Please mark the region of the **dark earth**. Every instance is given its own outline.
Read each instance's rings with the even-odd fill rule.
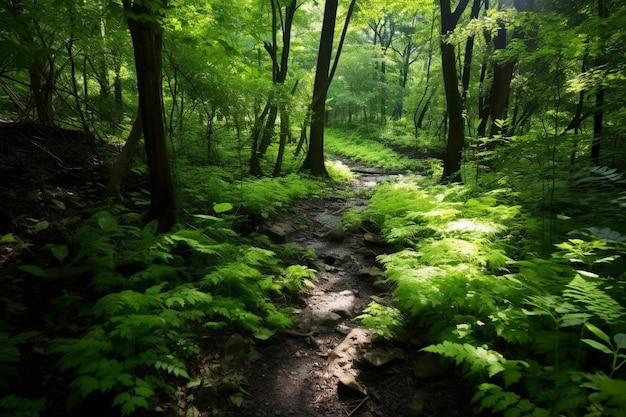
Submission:
[[[276,239],[296,243],[314,251],[319,259],[319,270],[313,288],[306,292],[297,322],[292,331],[271,339],[258,347],[260,358],[250,364],[245,373],[245,388],[248,394],[239,409],[232,410],[230,415],[257,417],[283,416],[302,417],[309,416],[448,417],[473,415],[469,406],[470,390],[454,369],[445,368],[433,357],[419,351],[426,343],[419,330],[409,335],[404,343],[387,342],[362,326],[357,317],[374,297],[379,301],[390,300],[393,292],[383,281],[383,273],[376,261],[376,256],[388,249],[369,230],[345,231],[341,224],[342,213],[347,209],[365,210],[367,197],[338,198],[300,202],[264,226],[263,230]],[[380,182],[394,177],[359,167],[361,174],[352,185],[356,195]]]
[[[191,374],[202,375],[202,365],[236,358],[222,370],[224,379],[218,388],[188,385],[179,389],[177,405],[167,400],[147,415],[193,417],[214,415],[252,417],[340,417],[449,417],[474,415],[470,407],[471,390],[453,367],[442,366],[437,359],[419,351],[426,345],[422,330],[410,330],[402,341],[387,341],[365,328],[357,318],[373,298],[382,303],[391,302],[393,291],[385,283],[376,256],[392,249],[381,243],[376,234],[364,229],[348,232],[342,225],[342,215],[347,209],[364,210],[367,204],[367,191],[377,183],[395,177],[363,167],[354,167],[360,174],[351,186],[352,194],[339,189],[335,198],[301,201],[257,229],[277,242],[302,245],[317,254],[317,274],[313,284],[294,305],[299,308],[297,320],[291,328],[265,341],[251,341],[240,335],[223,335],[221,341],[208,348]],[[0,123],[0,236],[11,231],[26,238],[25,243],[37,245],[36,238],[51,241],[62,239],[54,228],[54,219],[73,218],[79,221],[85,198],[97,199],[108,171],[101,157],[103,150],[92,138],[69,130]],[[30,294],[33,320],[47,320],[36,309],[53,297],[53,288],[37,288],[34,281]],[[96,398],[72,415],[111,415],[110,398]],[[45,267],[48,259],[33,259],[42,253],[31,253],[24,259],[16,259],[16,255],[5,246],[0,246],[0,271],[9,262],[36,262]],[[37,219],[51,219],[45,230],[37,230]],[[49,371],[43,370],[41,374],[32,372],[33,381]],[[51,389],[62,390],[64,384],[60,383]],[[59,405],[62,409],[62,395],[59,391]]]

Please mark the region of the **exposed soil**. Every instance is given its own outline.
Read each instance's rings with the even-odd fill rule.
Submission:
[[[470,416],[469,391],[455,371],[443,368],[435,358],[418,352],[425,342],[419,333],[410,335],[405,343],[388,343],[363,327],[356,318],[375,296],[379,300],[391,297],[390,290],[382,281],[382,273],[376,262],[376,256],[388,249],[376,240],[376,236],[365,230],[351,232],[341,229],[341,214],[348,209],[364,209],[368,201],[364,198],[338,198],[319,201],[309,201],[298,204],[264,227],[276,236],[311,249],[316,253],[320,261],[315,287],[307,291],[297,322],[292,331],[271,339],[267,344],[259,346],[260,358],[251,364],[247,372],[246,396],[241,407],[231,411],[231,415],[256,417],[287,416],[297,417],[314,416],[336,417],[343,416],[415,417],[420,416]],[[369,188],[390,176],[377,174],[367,174],[367,169],[358,169],[364,173],[354,184],[355,188]]]

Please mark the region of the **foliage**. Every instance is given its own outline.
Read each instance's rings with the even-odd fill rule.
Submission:
[[[370,134],[358,131],[350,131],[341,129],[331,128],[326,130],[326,136],[325,149],[331,154],[346,157],[357,162],[362,162],[368,165],[389,170],[411,170],[416,171],[423,170],[425,165],[424,161],[412,159],[391,149],[383,143],[377,138],[372,138]]]
[[[375,301],[372,301],[367,308],[363,310],[363,314],[362,314],[356,318],[359,319],[369,328],[374,330],[377,334],[386,339],[391,339],[400,332],[404,322],[404,318],[400,310],[392,306],[382,304]]]
[[[534,212],[533,201],[524,204],[517,193],[506,190],[481,191],[465,186],[440,186],[418,177],[377,186],[367,209],[359,219],[373,223],[387,241],[397,247],[398,251],[378,257],[385,267],[386,278],[394,286],[396,302],[393,310],[373,303],[361,319],[375,329],[384,329],[387,338],[394,329],[384,325],[396,319],[396,307],[410,321],[426,329],[433,343],[423,350],[442,355],[463,368],[468,379],[475,382],[477,390],[474,400],[479,409],[510,416],[595,415],[618,416],[623,397],[618,393],[624,382],[624,332],[626,325],[623,273],[621,259],[626,252],[620,232],[604,227],[588,227],[573,231],[545,257],[523,250],[525,240],[541,235],[541,223],[530,221],[529,212]],[[605,192],[611,194],[614,188],[608,187]]]
[[[57,320],[73,320],[82,330],[80,335],[56,337],[50,341],[49,353],[58,359],[57,367],[72,374],[67,405],[70,409],[96,393],[112,394],[112,405],[119,408],[121,415],[130,415],[138,410],[150,408],[160,396],[173,394],[178,384],[192,377],[189,365],[200,354],[206,339],[220,329],[243,332],[262,340],[292,323],[292,309],[279,306],[285,296],[298,292],[311,285],[315,271],[299,264],[284,264],[275,252],[245,242],[229,229],[221,218],[231,208],[229,202],[216,206],[214,216],[200,216],[186,227],[178,226],[169,233],[157,235],[155,221],[142,226],[137,215],[117,205],[98,211],[75,232],[64,257],[58,257],[68,270],[87,271],[84,284],[97,299],[90,305],[77,293],[67,292],[52,303],[61,310]],[[0,382],[5,386],[18,371],[16,365],[20,359],[20,346],[38,334],[31,332],[14,335],[1,332],[3,350],[0,354]],[[24,411],[35,415],[42,408],[40,403],[25,401],[22,405]],[[5,410],[16,410],[17,397],[8,396],[0,400]],[[310,254],[291,250],[304,261]],[[25,268],[23,274],[32,272]]]

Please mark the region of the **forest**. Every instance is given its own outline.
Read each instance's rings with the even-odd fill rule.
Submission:
[[[129,416],[520,417],[625,417],[626,405],[626,2],[613,0],[1,0],[0,5],[0,417]]]

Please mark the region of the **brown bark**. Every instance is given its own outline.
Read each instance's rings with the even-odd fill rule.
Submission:
[[[314,84],[313,95],[314,99],[311,107],[312,117],[310,128],[309,145],[307,154],[301,170],[305,170],[316,176],[327,177],[328,173],[325,166],[324,155],[324,146],[325,108],[326,98],[328,90],[330,65],[332,54],[336,18],[338,6],[338,0],[326,0],[325,9],[319,47],[316,72]]]
[[[309,109],[312,114],[310,129],[309,144],[307,155],[300,170],[308,171],[314,176],[329,177],[325,166],[324,155],[325,107],[327,92],[336,70],[349,23],[357,0],[351,0],[332,68],[330,68],[336,18],[338,6],[338,0],[326,0],[317,64],[316,74],[314,83],[313,96]]]
[[[139,107],[143,126],[145,146],[150,178],[151,192],[151,205],[147,216],[149,220],[157,219],[159,232],[166,232],[175,224],[175,196],[170,171],[163,116],[162,89],[162,40],[163,30],[158,21],[158,13],[143,4],[136,3],[130,6],[130,0],[124,0],[124,6],[131,14],[128,20],[134,50],[138,89]],[[141,15],[141,19],[132,18]]]
[[[444,168],[442,181],[449,182],[461,182],[460,172],[462,152],[465,143],[464,132],[463,107],[459,90],[459,84],[457,74],[455,52],[454,45],[448,43],[442,37],[441,46],[442,67],[449,125],[446,150],[444,158]],[[442,16],[441,33],[444,37],[454,30],[462,13],[468,5],[469,0],[461,0],[453,12],[451,8],[451,0],[439,0]]]
[[[122,179],[125,174],[130,168],[132,160],[143,132],[142,120],[140,113],[138,113],[133,124],[131,131],[121,152],[111,170],[111,176],[104,192],[105,197],[108,198],[115,196],[119,191]]]

